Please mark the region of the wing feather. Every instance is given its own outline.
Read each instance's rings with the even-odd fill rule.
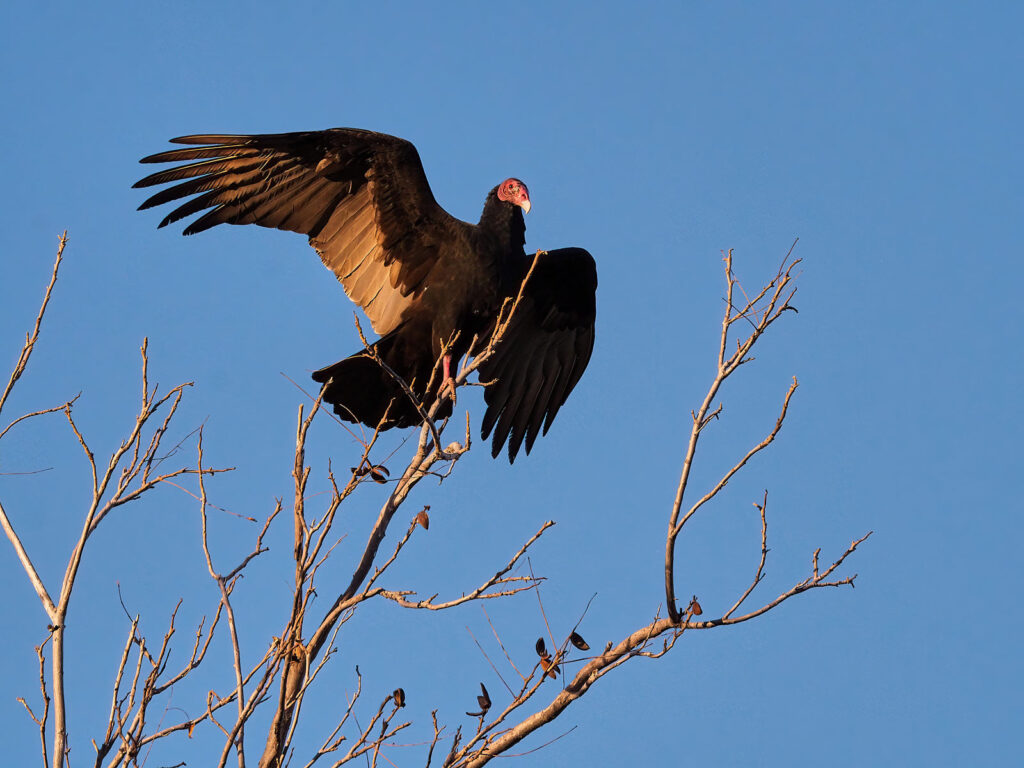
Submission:
[[[206,160],[160,171],[149,175],[139,182],[138,186],[154,186],[188,178],[201,177],[210,177],[204,180],[212,181],[219,178],[224,174],[244,174],[259,167],[264,161],[257,156],[251,156],[248,164],[241,162],[239,158],[232,157],[228,159],[216,155]],[[182,185],[174,188],[182,197],[191,193],[189,185]],[[147,208],[154,204],[147,201]]]
[[[559,357],[552,355],[548,355],[542,360],[543,382],[533,400],[533,408],[528,417],[525,444],[527,452],[531,450],[543,424],[551,397],[558,380],[563,364]]]
[[[492,455],[497,456],[507,440],[509,458],[512,463],[522,446],[529,453],[538,434],[545,434],[585,369],[592,353],[596,312],[596,268],[592,257],[584,249],[568,248],[542,254],[524,290],[523,297],[504,336],[491,357],[480,366],[480,379],[486,383],[485,400],[488,406],[481,428],[483,439],[487,439],[493,428]],[[514,266],[513,275],[520,283],[533,257],[524,257],[523,262]]]
[[[508,444],[509,456],[515,456],[527,435],[533,411],[539,407],[543,410],[545,403],[540,401],[539,395],[543,389],[545,381],[544,372],[545,364],[552,359],[551,348],[557,341],[554,334],[545,339],[543,344],[535,347],[536,361],[522,388],[519,400],[514,404],[510,403],[504,412],[513,414],[511,421],[512,427]]]
[[[350,297],[364,308],[377,334],[387,334],[401,323],[403,314],[416,298],[454,227],[470,227],[447,214],[434,200],[417,152],[411,143],[393,136],[354,129],[340,128],[315,132],[251,135],[205,134],[177,137],[170,142],[187,146],[144,157],[142,163],[185,163],[150,175],[136,183],[136,188],[173,184],[148,198],[139,208],[145,209],[189,198],[163,218],[162,227],[201,212],[184,230],[184,234],[195,234],[220,224],[253,224],[305,234],[325,265],[334,272]]]

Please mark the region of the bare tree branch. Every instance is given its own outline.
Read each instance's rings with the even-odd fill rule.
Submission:
[[[793,271],[801,260],[789,262],[789,253],[783,261],[775,277],[738,311],[733,304],[733,296],[738,283],[732,268],[732,250],[724,256],[727,287],[726,306],[721,329],[716,375],[701,406],[693,416],[693,424],[670,516],[666,540],[665,573],[666,600],[669,617],[675,621],[680,619],[675,597],[674,574],[675,542],[685,523],[699,507],[716,495],[749,458],[772,442],[780,429],[791,397],[797,386],[795,379],[784,401],[782,413],[770,435],[735,465],[704,498],[695,505],[680,522],[679,517],[700,435],[704,429],[722,410],[722,406],[711,412],[711,407],[723,383],[741,365],[752,360],[747,355],[764,332],[786,311],[795,310],[790,303],[796,289],[790,287],[794,278]],[[742,341],[737,338],[735,351],[727,359],[726,351],[731,325],[741,319],[750,320],[754,317],[752,332]]]
[[[0,397],[0,413],[14,387],[14,386],[23,374],[38,340],[42,323],[55,285],[63,258],[63,253],[68,241],[66,229],[59,238],[57,253],[52,270],[51,277],[44,294],[32,331],[26,334],[26,339],[8,381]]]
[[[39,716],[23,697],[19,699],[39,731],[44,765],[61,768],[70,761],[64,681],[65,619],[90,538],[110,513],[166,482],[199,500],[201,542],[208,574],[220,592],[212,622],[200,621],[186,659],[169,670],[178,606],[158,642],[147,643],[140,615],[127,613],[130,626],[114,670],[109,715],[100,743],[94,742],[96,768],[123,768],[144,764],[155,742],[209,723],[225,735],[216,767],[223,768],[232,757],[244,768],[258,707],[272,708],[259,762],[261,768],[283,768],[297,755],[294,743],[306,696],[332,658],[339,656],[338,631],[366,603],[376,598],[429,614],[478,600],[501,653],[492,657],[466,627],[510,697],[495,706],[482,682],[474,728],[448,730],[431,711],[432,735],[423,743],[428,767],[441,740],[450,738],[444,767],[482,766],[498,755],[526,754],[541,749],[573,729],[520,753],[512,748],[556,719],[605,675],[635,658],[660,659],[686,634],[749,621],[814,588],[853,586],[856,576],[837,571],[871,533],[856,540],[826,568],[819,565],[820,548],[811,555],[811,574],[741,616],[737,614],[763,582],[768,554],[767,490],[758,504],[762,545],[752,579],[733,604],[715,618],[706,618],[696,595],[682,611],[675,598],[675,546],[688,521],[718,495],[755,455],[769,447],[781,430],[798,383],[793,378],[775,423],[763,439],[740,456],[697,501],[686,501],[692,465],[704,430],[724,411],[718,396],[725,381],[747,362],[757,341],[792,305],[797,264],[789,252],[772,279],[757,291],[746,292],[733,271],[732,252],[725,254],[726,295],[714,377],[701,406],[695,411],[665,538],[665,615],[656,601],[650,621],[623,631],[600,651],[592,651],[578,632],[594,600],[592,596],[572,626],[547,612],[528,552],[554,522],[547,521],[492,575],[450,599],[386,584],[414,536],[427,535],[429,506],[415,514],[390,551],[381,549],[394,520],[424,478],[447,479],[471,445],[468,412],[464,438],[443,445],[449,418],[437,418],[445,404],[502,342],[542,251],[538,252],[516,296],[505,301],[489,337],[473,339],[448,394],[443,387],[428,405],[415,394],[422,382],[405,382],[384,364],[356,324],[368,354],[386,370],[421,415],[421,425],[404,470],[391,474],[395,455],[375,456],[386,416],[369,437],[362,431],[360,458],[342,486],[328,461],[324,502],[312,510],[306,444],[325,390],[298,411],[292,460],[292,545],[289,557],[294,581],[279,636],[267,639],[261,652],[247,660],[236,605],[242,609],[240,583],[252,561],[269,551],[263,540],[285,504],[279,498],[257,533],[253,547],[230,570],[217,569],[209,527],[208,479],[226,470],[206,467],[202,426],[165,451],[161,446],[178,414],[188,382],[162,393],[149,381],[147,340],[143,340],[140,405],[119,446],[99,461],[75,418],[78,398],[15,418],[0,433],[1,442],[13,427],[45,414],[62,411],[91,471],[90,487],[82,526],[72,546],[56,600],[36,570],[7,510],[0,504],[0,523],[47,615],[52,651],[48,675],[43,643],[37,649],[43,706]],[[310,768],[331,756],[331,768],[359,759],[370,767],[394,763],[389,756],[396,735],[413,724],[398,717],[406,702],[401,687],[368,710],[365,727],[358,712],[365,704],[362,674],[356,666],[356,689],[319,747],[302,757]],[[318,575],[346,535],[335,530],[341,507],[367,484],[385,484],[389,492],[362,543],[355,548],[347,580],[322,598]],[[232,680],[223,696],[210,689],[200,715],[177,718],[152,717],[158,698],[200,669],[216,636],[231,655]],[[481,601],[505,598],[533,589],[548,641],[538,640],[536,659],[517,659],[522,651],[505,644]],[[0,400],[1,411],[36,345],[67,240],[64,233],[42,305]],[[196,462],[162,469],[196,433]],[[447,340],[423,392],[430,392],[454,339]],[[529,574],[514,574],[525,558]],[[48,740],[51,701],[54,729]]]

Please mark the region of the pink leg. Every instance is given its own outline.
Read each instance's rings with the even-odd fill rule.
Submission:
[[[451,374],[451,355],[446,354],[443,358],[443,370],[444,378],[439,392],[440,396],[450,396],[453,404],[456,402],[456,390],[455,381]]]

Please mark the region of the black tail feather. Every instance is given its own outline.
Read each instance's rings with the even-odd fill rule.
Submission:
[[[384,428],[417,426],[422,422],[421,416],[412,400],[390,373],[364,350],[313,373],[313,380],[322,384],[329,382],[323,398],[342,419],[376,428],[379,424]],[[424,391],[433,371],[434,362],[430,345],[413,345],[402,337],[398,329],[371,345],[380,359],[402,378],[428,411],[437,392],[440,375],[435,376],[430,392]],[[438,419],[451,414],[450,401],[437,414]]]

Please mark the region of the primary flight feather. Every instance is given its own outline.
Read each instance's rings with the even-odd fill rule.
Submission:
[[[435,202],[415,147],[404,139],[364,130],[337,128],[323,131],[253,135],[191,135],[170,140],[185,146],[142,158],[142,163],[185,163],[140,179],[135,188],[174,183],[143,202],[140,210],[188,198],[161,221],[161,227],[201,212],[183,231],[187,236],[221,224],[255,224],[304,234],[350,298],[363,308],[379,338],[372,346],[380,359],[404,380],[427,407],[452,389],[451,370],[461,357],[479,351],[470,348],[474,338],[488,339],[505,299],[516,296],[534,258],[526,255],[524,214],[532,207],[525,183],[510,177],[489,192],[476,226],[454,218]],[[592,256],[580,247],[541,252],[505,336],[479,370],[487,406],[481,429],[485,440],[493,430],[492,453],[496,457],[507,440],[509,462],[548,428],[587,366],[594,342],[596,267]],[[312,374],[315,381],[328,385],[323,397],[343,419],[373,426],[414,426],[421,420],[418,410],[392,377],[364,350]],[[447,341],[456,340],[443,357],[443,376],[431,375]],[[451,414],[451,402],[447,398],[437,417]]]

